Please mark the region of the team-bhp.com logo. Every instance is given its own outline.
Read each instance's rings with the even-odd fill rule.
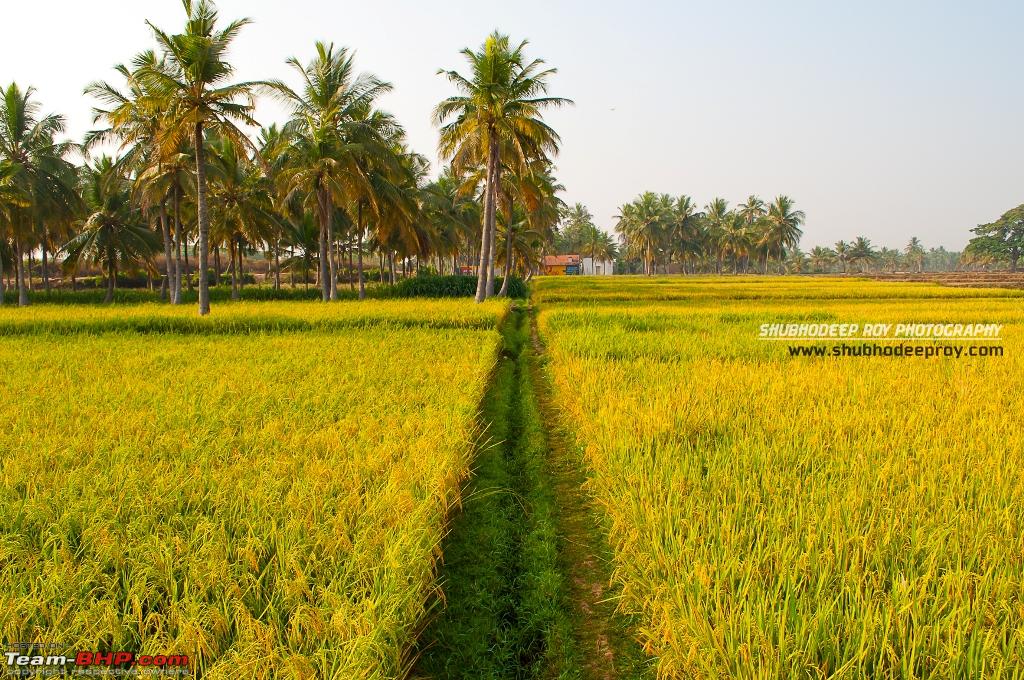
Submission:
[[[129,651],[79,651],[72,655],[50,652],[36,644],[16,644],[3,653],[6,676],[38,677],[85,676],[101,677],[132,676],[180,676],[191,675],[188,656],[181,654],[159,654],[155,655],[141,654]]]

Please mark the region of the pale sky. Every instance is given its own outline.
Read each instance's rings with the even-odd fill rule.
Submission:
[[[241,79],[292,78],[283,63],[289,55],[307,61],[318,39],[357,49],[357,66],[395,84],[395,91],[381,102],[407,129],[412,148],[435,159],[436,135],[430,116],[433,104],[453,92],[437,68],[465,68],[458,49],[477,46],[493,28],[530,41],[529,53],[559,68],[551,93],[575,99],[576,106],[547,116],[564,140],[557,167],[567,202],[587,204],[603,228],[611,230],[619,206],[645,190],[692,195],[701,206],[719,194],[734,204],[753,192],[766,199],[785,192],[808,214],[803,248],[864,235],[878,245],[901,246],[914,234],[930,245],[961,249],[975,224],[990,221],[1024,200],[1020,26],[1024,24],[1024,4],[1017,2],[876,1],[618,2],[521,0],[516,3],[394,1],[385,3],[314,0],[221,0],[222,18],[249,16],[256,22],[242,33],[232,57]],[[90,80],[115,78],[111,66],[152,45],[145,18],[172,32],[181,27],[184,13],[178,0],[57,0],[4,6],[5,31],[0,39],[0,82],[35,86],[45,110],[65,114],[75,137],[91,127],[91,102],[81,91]],[[285,118],[275,103],[260,105],[260,119],[265,125]]]

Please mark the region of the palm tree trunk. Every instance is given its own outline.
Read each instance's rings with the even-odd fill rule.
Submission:
[[[237,237],[238,241],[237,247],[238,269],[238,287],[240,292],[243,289],[245,284],[244,277],[245,273],[244,268],[244,242],[242,236],[238,235]]]
[[[280,254],[280,249],[279,244],[275,241],[274,248],[274,289],[280,291],[281,289],[281,269],[279,256]]]
[[[192,292],[194,288],[193,280],[191,276],[192,270],[189,252],[189,241],[186,237],[183,243],[184,247],[184,266],[185,280],[189,291]],[[193,246],[193,255],[195,255],[195,246]]]
[[[5,301],[4,297],[5,295],[5,291],[4,276],[5,274],[3,266],[3,257],[0,253],[0,306],[3,306]]]
[[[330,286],[330,299],[335,301],[338,299],[337,280],[337,266],[335,254],[336,250],[334,241],[333,218],[333,209],[328,216],[328,244],[329,264]]]
[[[328,246],[328,208],[327,203],[329,199],[322,188],[317,190],[317,207],[320,226],[319,233],[319,252],[318,283],[321,289],[322,301],[326,302],[331,299],[331,294],[329,277]]]
[[[357,210],[357,259],[358,257],[357,269],[359,296],[360,301],[365,299],[365,284],[363,268],[363,210],[362,201],[359,200]]]
[[[41,243],[42,273],[45,294],[50,295],[50,286],[48,260],[48,250],[47,246],[49,239],[48,229],[44,228],[43,233],[43,238]]]
[[[237,243],[235,238],[231,238],[229,241],[229,254],[231,261],[230,268],[231,290],[231,300],[238,300],[238,279],[236,254],[237,250]]]
[[[210,311],[209,281],[207,276],[209,253],[209,214],[207,196],[207,180],[206,173],[203,122],[198,122],[195,127],[194,136],[194,142],[196,161],[197,183],[197,198],[198,212],[197,217],[199,236],[199,299],[198,310],[200,315],[208,315]]]
[[[180,218],[180,191],[178,186],[175,185],[173,195],[174,229],[175,251],[174,278],[172,294],[172,304],[181,304],[183,268],[182,259],[182,222]]]
[[[107,253],[107,271],[108,275],[107,288],[105,299],[105,303],[109,304],[113,302],[116,283],[116,257],[112,247],[108,246]]]
[[[499,149],[496,134],[492,131],[490,140],[486,176],[486,184],[484,214],[481,241],[477,289],[475,298],[478,303],[484,301],[488,295],[489,255],[492,251],[491,246],[493,225],[495,221],[495,205],[497,193],[497,168],[499,157]]]
[[[354,261],[354,248],[350,234],[348,241],[346,251],[347,249],[348,263],[348,275],[350,290],[355,291],[356,280],[354,277],[355,272]]]
[[[496,155],[495,166],[495,185],[493,201],[495,206],[492,210],[489,246],[486,297],[490,298],[495,295],[495,278],[497,235],[496,216],[498,193],[500,186],[501,167],[500,162],[500,157]]]
[[[511,228],[509,228],[506,238],[505,268],[502,286],[498,294],[500,298],[507,295],[509,286],[509,281],[511,277],[511,272],[513,252],[512,243],[512,235]]]
[[[222,266],[220,254],[220,248],[219,244],[213,247],[214,275],[214,285],[219,287],[221,284],[221,268]]]
[[[25,265],[23,261],[23,255],[20,240],[15,239],[15,246],[14,250],[15,260],[15,275],[17,280],[18,294],[18,307],[24,307],[30,304],[28,295],[28,291],[25,279]]]
[[[161,299],[165,301],[172,295],[173,283],[173,271],[172,248],[165,201],[161,201],[159,219],[164,248],[165,262],[165,278],[161,288]]]

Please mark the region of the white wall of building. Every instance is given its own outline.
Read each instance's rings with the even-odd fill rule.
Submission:
[[[614,262],[610,260],[596,260],[590,257],[584,257],[582,260],[582,273],[589,276],[598,275],[612,275],[614,272]]]

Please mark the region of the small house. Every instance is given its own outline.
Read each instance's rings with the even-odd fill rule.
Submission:
[[[582,257],[582,274],[589,276],[598,276],[613,275],[614,271],[614,262],[611,260],[606,260],[590,257]]]
[[[581,266],[581,259],[579,255],[549,255],[544,257],[543,264],[543,270],[544,274],[557,276],[566,275],[578,275],[582,273]]]

